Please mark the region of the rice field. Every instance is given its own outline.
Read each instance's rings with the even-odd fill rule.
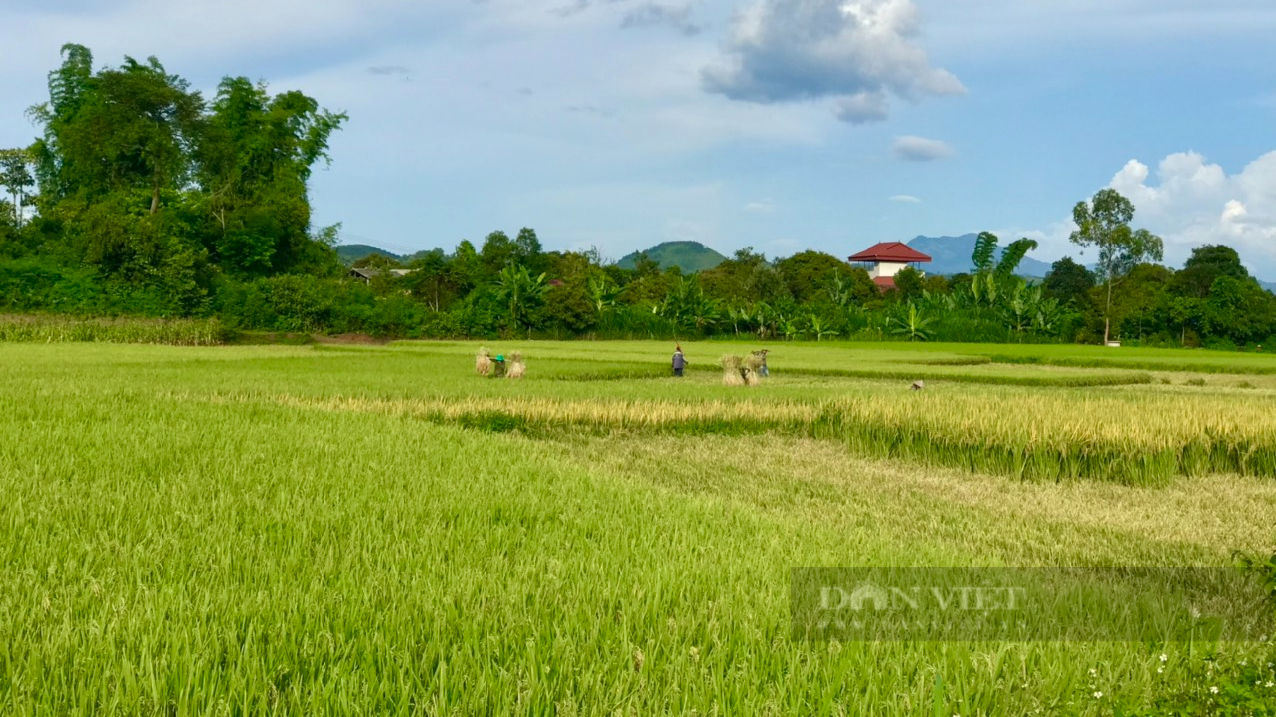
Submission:
[[[655,343],[486,342],[493,353],[520,354],[526,373],[519,379],[484,378],[475,371],[479,343],[404,342],[383,346],[194,347],[85,343],[0,343],[0,566],[0,713],[20,715],[495,714],[946,715],[1272,714],[1276,699],[1270,642],[807,642],[790,633],[790,570],[806,566],[977,567],[1226,566],[1235,550],[1269,555],[1276,546],[1276,360],[1265,356],[1051,347],[775,344],[760,385],[724,385],[719,359],[763,346],[685,343],[689,375],[669,377],[667,345]]]

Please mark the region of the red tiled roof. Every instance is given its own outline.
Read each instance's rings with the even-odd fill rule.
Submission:
[[[872,279],[873,283],[877,286],[880,291],[884,292],[895,289],[895,283],[893,277],[876,277]]]
[[[901,263],[930,262],[932,258],[900,242],[889,242],[878,244],[849,257],[849,261],[856,262],[888,262]]]

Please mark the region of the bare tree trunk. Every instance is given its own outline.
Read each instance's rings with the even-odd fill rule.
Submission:
[[[1112,276],[1110,268],[1108,272],[1107,293],[1107,300],[1105,312],[1105,325],[1104,344],[1106,346],[1110,339],[1110,318],[1112,294]]]
[[[158,212],[160,201],[160,187],[158,174],[154,178],[152,199],[150,211],[150,215],[154,215]]]

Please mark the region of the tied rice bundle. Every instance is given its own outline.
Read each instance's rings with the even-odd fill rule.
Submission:
[[[742,357],[733,355],[722,356],[719,362],[723,370],[723,379],[724,385],[731,386],[742,386],[747,385],[746,372],[744,365],[744,360]]]
[[[490,352],[486,347],[481,347],[476,357],[476,372],[481,376],[488,376],[492,368],[492,360]]]
[[[526,367],[520,352],[513,352],[508,356],[507,360],[509,364],[509,368],[506,377],[512,379],[518,379],[523,377],[525,373]]]

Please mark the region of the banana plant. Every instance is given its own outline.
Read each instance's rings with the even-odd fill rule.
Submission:
[[[623,293],[623,288],[615,285],[606,275],[590,279],[587,286],[591,301],[595,310],[600,316],[616,307],[619,296]]]
[[[890,333],[908,337],[909,341],[927,341],[934,335],[928,328],[933,321],[931,317],[925,317],[914,303],[910,301],[907,305],[908,309],[906,314],[902,317],[890,317],[887,322]]]
[[[789,318],[781,316],[778,319],[778,324],[780,331],[789,341],[800,337],[805,334],[805,328],[800,320],[793,318]]]
[[[810,329],[810,333],[816,337],[817,342],[821,341],[826,337],[838,336],[838,332],[831,330],[826,322],[817,314],[810,314],[808,317],[808,325]]]

